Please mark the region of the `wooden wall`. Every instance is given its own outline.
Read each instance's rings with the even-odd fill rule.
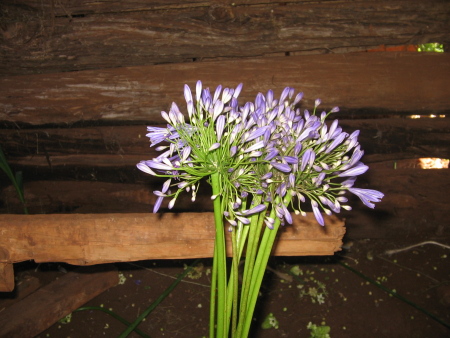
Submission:
[[[150,194],[155,182],[135,169],[135,162],[154,156],[145,137],[146,125],[163,123],[159,111],[168,109],[173,100],[183,105],[183,84],[194,85],[199,78],[210,88],[218,85],[233,86],[244,82],[241,102],[253,99],[257,92],[273,89],[278,96],[286,85],[305,93],[303,108],[311,107],[316,98],[321,98],[324,108],[341,106],[341,112],[336,116],[347,130],[361,129],[361,142],[366,152],[365,161],[391,175],[395,163],[424,156],[450,158],[450,125],[448,117],[450,110],[450,57],[448,53],[368,52],[379,48],[433,42],[449,45],[450,29],[449,19],[450,2],[433,0],[327,1],[168,1],[4,0],[0,2],[0,143],[13,169],[24,171],[27,198],[34,212],[81,211],[93,204],[98,212],[115,212],[111,208],[139,212],[137,204],[147,207],[154,201]],[[21,212],[5,177],[1,176],[0,205],[5,212]],[[403,117],[413,115],[446,115],[447,118],[412,120]],[[104,190],[103,203],[92,195]],[[73,199],[69,201],[64,197],[70,190]],[[181,203],[181,209],[188,209],[193,206]],[[408,196],[402,187],[399,193]]]

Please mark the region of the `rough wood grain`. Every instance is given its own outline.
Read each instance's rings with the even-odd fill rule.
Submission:
[[[254,99],[257,92],[273,89],[278,96],[286,85],[304,92],[303,108],[311,108],[316,97],[322,99],[324,109],[338,105],[343,109],[372,108],[397,112],[412,111],[426,111],[441,112],[450,110],[450,89],[447,76],[450,72],[450,54],[392,53],[353,53],[349,54],[279,57],[245,60],[231,60],[218,62],[185,63],[173,65],[162,65],[54,74],[46,74],[0,78],[0,121],[37,125],[47,124],[68,125],[76,122],[87,123],[100,120],[104,122],[133,121],[144,121],[148,123],[162,123],[161,110],[167,110],[173,100],[184,110],[183,85],[188,84],[193,87],[199,78],[206,86],[214,88],[219,84],[235,86],[242,81],[245,85],[239,101],[243,103]]]
[[[13,290],[14,290],[14,279],[13,264],[11,263],[0,263],[0,292],[9,292]]]
[[[118,271],[111,265],[100,267],[83,267],[67,274],[55,281],[41,288],[21,301],[12,305],[2,312],[0,318],[0,337],[34,337],[55,323],[59,320],[109,288],[118,284]]]
[[[34,171],[39,170],[39,175],[49,174],[59,169],[58,178],[67,179],[74,177],[72,170],[80,167],[101,169],[114,168],[126,168],[130,169],[141,160],[150,159],[159,155],[153,148],[149,148],[149,140],[145,135],[147,126],[104,126],[53,128],[9,129],[2,130],[0,134],[0,143],[11,165],[28,173],[28,180]],[[439,157],[448,158],[450,154],[450,118],[426,118],[417,119],[401,118],[365,119],[340,119],[339,114],[345,114],[344,110],[334,116],[339,119],[339,124],[348,134],[356,130],[361,130],[359,140],[366,154],[379,155],[379,160],[386,160],[392,157],[400,158]]]
[[[188,62],[224,58],[243,58],[281,54],[345,52],[351,50],[364,50],[381,45],[399,45],[432,42],[449,43],[450,27],[448,23],[449,2],[444,1],[413,0],[353,1],[315,1],[305,0],[280,2],[250,0],[232,1],[173,1],[169,2],[144,0],[130,1],[78,1],[4,0],[0,3],[2,14],[0,21],[0,74],[9,75],[56,72],[168,63]]]
[[[112,262],[122,262],[153,259],[178,259],[212,257],[214,242],[214,220],[213,213],[185,213],[175,214],[165,213],[163,214],[77,214],[43,215],[24,216],[20,215],[0,215],[0,263],[11,263],[32,259],[38,262],[65,262],[77,265],[88,265]],[[344,232],[344,222],[333,216],[326,218],[326,227],[319,227],[313,215],[309,214],[305,217],[296,216],[293,226],[282,227],[279,240],[273,254],[283,256],[312,255],[330,255],[339,250]],[[228,240],[229,252],[231,246]]]

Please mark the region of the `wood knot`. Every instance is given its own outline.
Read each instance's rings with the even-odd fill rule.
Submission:
[[[222,4],[215,4],[211,5],[208,11],[210,18],[217,22],[224,22],[233,21],[235,17],[232,9],[231,6],[226,5]]]

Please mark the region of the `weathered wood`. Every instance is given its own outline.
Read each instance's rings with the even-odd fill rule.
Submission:
[[[132,168],[141,160],[150,159],[158,155],[154,148],[150,148],[145,126],[94,126],[88,127],[13,129],[4,129],[0,134],[0,141],[3,151],[7,154],[10,165],[30,173],[39,170],[39,175],[52,172],[57,169],[64,170],[59,175],[60,180],[74,177],[72,169],[81,167],[102,169],[113,168]],[[343,120],[339,118],[340,113],[345,115],[345,110],[335,115],[339,120],[340,126],[349,133],[355,130],[361,130],[359,140],[366,154],[379,155],[378,161],[390,159],[393,155],[397,158],[439,157],[447,158],[450,153],[450,118],[424,118],[420,119],[398,118]]]
[[[241,103],[254,99],[257,92],[273,89],[278,96],[286,85],[305,93],[303,108],[311,108],[316,98],[322,98],[324,109],[339,105],[342,109],[371,108],[400,112],[448,111],[450,107],[450,89],[447,76],[450,72],[450,54],[394,53],[354,53],[349,54],[279,57],[248,60],[232,60],[217,62],[190,63],[123,68],[106,70],[10,77],[0,78],[0,120],[34,125],[53,124],[65,125],[80,122],[101,120],[105,122],[122,121],[145,121],[149,123],[164,123],[160,112],[169,108],[172,101],[178,102],[184,112],[183,84],[187,83],[193,88],[198,78],[213,89],[219,84],[235,86],[242,81],[245,85],[240,98]]]
[[[103,267],[83,267],[67,274],[47,285],[41,288],[21,301],[12,305],[2,312],[0,318],[0,337],[33,337],[37,335],[48,328],[56,322],[98,295],[110,288],[118,284],[118,271],[111,265]]]
[[[4,291],[9,292],[13,290],[14,288],[14,279],[13,264],[11,263],[0,263],[0,291]]]
[[[0,241],[0,263],[12,263],[32,259],[38,262],[65,262],[78,265],[87,265],[114,262],[154,259],[176,259],[212,257],[214,241],[214,222],[213,213],[185,213],[175,214],[165,213],[163,214],[84,214],[38,215],[27,216],[19,215],[0,215],[0,230],[2,234]],[[296,216],[293,226],[285,226],[280,233],[280,240],[274,251],[274,255],[329,255],[339,250],[344,232],[344,222],[334,217],[326,217],[326,227],[319,227],[313,215],[309,214],[305,217]]]
[[[209,59],[250,57],[281,54],[342,52],[352,50],[364,50],[381,45],[399,45],[432,42],[448,43],[450,34],[448,19],[450,3],[436,0],[332,1],[315,1],[305,0],[281,2],[249,0],[233,1],[173,1],[169,4],[163,1],[138,0],[134,1],[77,1],[3,0],[0,5],[2,9],[0,43],[0,74],[6,75],[70,71],[92,69],[205,60]]]

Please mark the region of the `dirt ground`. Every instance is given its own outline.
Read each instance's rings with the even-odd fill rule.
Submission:
[[[418,242],[407,239],[393,243],[382,239],[360,239],[346,242],[344,250],[332,257],[276,257],[270,263],[271,271],[267,272],[258,305],[251,337],[310,337],[309,323],[330,326],[330,337],[448,337],[450,329],[417,308],[422,308],[446,323],[450,323],[450,287],[449,250],[435,245],[425,245],[392,255],[385,254],[386,250],[409,245]],[[195,274],[184,279],[178,286],[140,325],[139,329],[153,337],[202,337],[208,335],[209,293],[209,279],[210,260],[204,259],[198,266]],[[184,265],[193,261],[145,261],[117,265],[125,283],[110,289],[88,302],[85,306],[102,307],[113,311],[129,321],[134,321],[173,281],[175,276],[183,271]],[[86,310],[73,313],[69,321],[57,323],[37,337],[114,337],[124,330],[125,326],[110,316],[98,310]],[[21,265],[18,280],[33,277],[40,279],[43,283],[62,276],[72,266],[55,264],[44,264],[38,267],[29,263]],[[262,329],[262,323],[272,313],[278,322],[277,328]],[[381,289],[376,283],[415,304],[415,307]],[[132,337],[140,336],[133,332]]]

